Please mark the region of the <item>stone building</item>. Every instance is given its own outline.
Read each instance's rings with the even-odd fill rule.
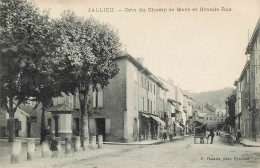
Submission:
[[[39,137],[40,134],[38,130],[40,127],[37,123],[37,118],[40,111],[40,108],[34,109],[34,105],[33,107],[32,104],[27,103],[25,104],[21,104],[17,109],[14,116],[15,121],[14,125],[15,129],[15,137]],[[9,121],[9,115],[6,110],[0,109],[0,137],[8,137]]]
[[[245,55],[249,55],[249,105],[250,115],[249,117],[252,122],[251,123],[251,128],[252,135],[249,135],[251,140],[256,141],[260,141],[260,90],[260,17],[258,21],[258,22],[246,49]]]
[[[92,105],[92,110],[89,121],[89,131],[90,135],[103,135],[104,141],[129,142],[150,139],[157,139],[159,135],[159,131],[165,128],[166,123],[162,120],[165,113],[165,95],[166,89],[154,75],[146,68],[142,65],[142,59],[136,59],[127,54],[122,56],[117,57],[116,60],[119,70],[118,74],[114,78],[109,81],[109,85],[103,89],[99,88],[91,93]],[[54,107],[48,110],[47,121],[52,127],[52,131],[59,136],[62,134],[68,136],[71,134],[78,134],[80,131],[80,117],[78,95],[72,95],[68,96],[64,95],[64,97],[53,99]],[[61,106],[58,109],[57,106]]]
[[[235,126],[235,131],[240,130],[243,137],[249,139],[252,133],[250,130],[251,130],[251,125],[249,105],[249,62],[247,62],[244,67],[242,72],[238,80],[236,80],[234,84],[236,87],[236,94],[235,113],[236,117]]]
[[[260,83],[260,27],[260,17],[249,42],[247,46],[245,54],[247,55],[247,61],[244,67],[238,80],[236,80],[234,84],[236,87],[236,106],[235,111],[236,117],[235,126],[236,130],[240,129],[243,137],[255,141],[260,141]]]

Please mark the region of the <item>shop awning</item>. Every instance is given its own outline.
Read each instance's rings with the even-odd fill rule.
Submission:
[[[159,117],[152,115],[150,115],[152,118],[161,124],[163,125],[161,126],[165,126],[165,122],[160,119]]]
[[[141,113],[142,116],[148,118],[149,118],[151,117],[147,114]]]

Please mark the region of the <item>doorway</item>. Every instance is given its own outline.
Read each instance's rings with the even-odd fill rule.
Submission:
[[[27,121],[27,137],[30,138],[31,136],[31,123]]]
[[[99,135],[103,135],[103,141],[105,141],[105,118],[98,118],[94,119],[96,120],[96,129],[97,127],[96,132],[97,137]]]
[[[138,139],[138,127],[137,120],[138,119],[134,118],[133,132],[133,137],[134,141],[137,141]]]

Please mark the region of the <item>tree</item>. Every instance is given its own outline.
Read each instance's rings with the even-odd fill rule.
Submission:
[[[1,20],[0,25],[0,37],[1,35],[0,47],[0,107],[6,110],[9,114],[10,121],[9,128],[9,141],[12,141],[14,137],[14,115],[20,104],[25,102],[38,93],[36,91],[43,88],[37,88],[37,81],[43,80],[38,74],[39,66],[43,67],[44,62],[49,62],[43,57],[46,53],[46,47],[49,42],[45,38],[51,28],[49,22],[48,12],[46,11],[40,13],[38,8],[36,8],[34,4],[23,0],[1,0],[0,13]],[[46,73],[43,70],[42,73]]]
[[[86,19],[78,17],[71,11],[65,11],[62,15],[61,19],[56,20],[56,29],[60,35],[60,47],[57,48],[57,52],[60,56],[60,66],[59,71],[67,73],[67,83],[70,83],[71,89],[77,91],[79,94],[81,121],[81,140],[89,139],[89,130],[88,126],[91,103],[90,93],[99,85],[103,88],[109,83],[109,79],[113,78],[117,74],[118,68],[114,58],[120,53],[120,46],[119,37],[112,27],[106,24],[102,24],[98,21],[91,17]]]

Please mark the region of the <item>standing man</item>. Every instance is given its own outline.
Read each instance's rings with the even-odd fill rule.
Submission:
[[[241,133],[239,129],[237,130],[236,141],[239,142],[240,141],[242,136],[241,137]]]
[[[210,134],[208,135],[208,139],[210,135],[211,137],[211,145],[213,143],[214,133],[213,129],[211,127],[210,132]]]

